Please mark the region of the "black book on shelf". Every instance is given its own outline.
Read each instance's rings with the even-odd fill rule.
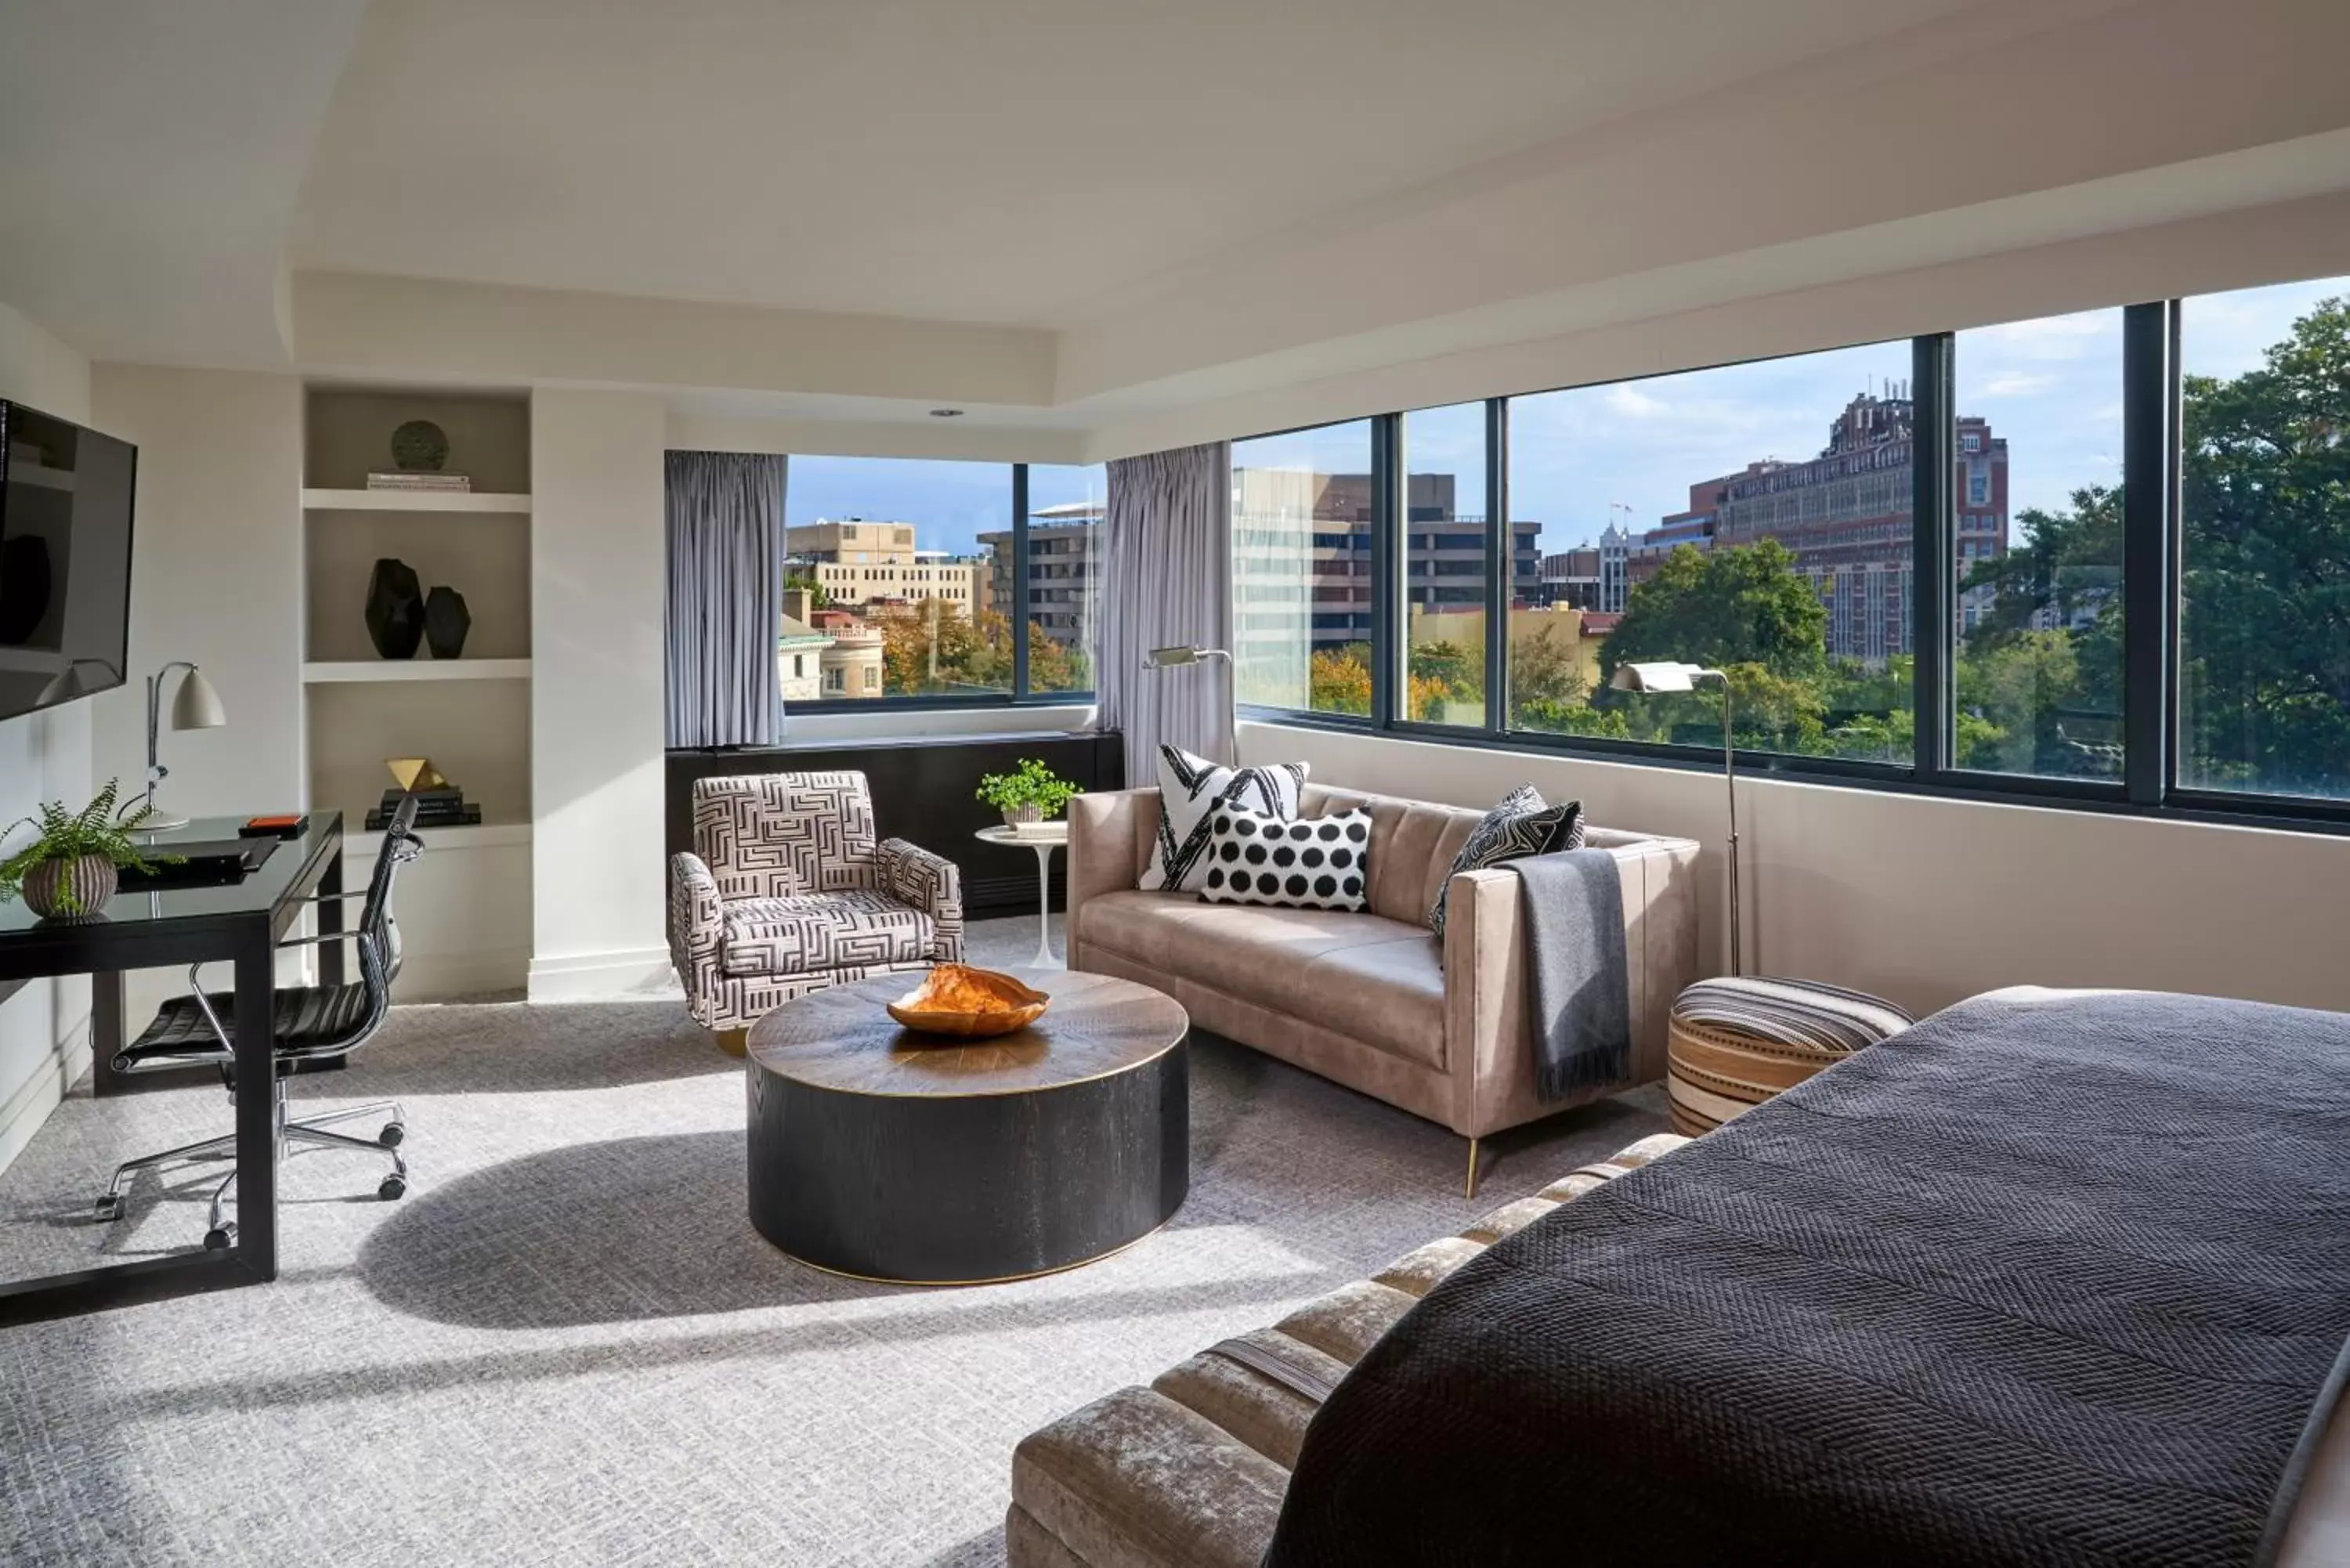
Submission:
[[[382,805],[387,810],[396,807],[400,801],[411,795],[424,805],[445,802],[462,802],[463,793],[461,787],[452,784],[410,792],[394,787],[386,789],[381,798]]]
[[[418,830],[431,827],[479,825],[483,819],[479,805],[466,805],[445,811],[428,814],[420,812],[412,825]],[[380,831],[389,826],[392,813],[380,809],[367,813],[366,828],[369,831]]]

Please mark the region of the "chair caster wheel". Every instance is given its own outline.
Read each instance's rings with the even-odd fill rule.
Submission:
[[[122,1211],[120,1195],[109,1193],[99,1197],[95,1203],[94,1210],[96,1221],[106,1222],[119,1219]]]
[[[385,1177],[378,1189],[380,1199],[395,1200],[404,1196],[407,1187],[404,1178],[397,1174]]]
[[[388,1148],[399,1147],[404,1141],[404,1126],[397,1121],[386,1125],[380,1132],[378,1141],[380,1146]]]
[[[232,1221],[207,1231],[203,1243],[207,1251],[223,1251],[228,1249],[234,1242],[236,1226]]]

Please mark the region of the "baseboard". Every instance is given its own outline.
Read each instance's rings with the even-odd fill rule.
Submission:
[[[4,1173],[90,1064],[90,1024],[87,1015],[72,1027],[65,1043],[53,1048],[0,1106],[0,1171]]]
[[[527,995],[532,1002],[564,1002],[681,994],[666,946],[532,960],[528,969]]]
[[[430,1002],[522,991],[527,982],[530,962],[528,950],[517,949],[460,952],[420,952],[411,949],[403,954],[400,972],[393,986],[392,998],[395,1002]]]

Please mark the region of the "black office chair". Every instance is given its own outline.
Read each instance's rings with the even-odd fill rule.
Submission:
[[[405,1115],[396,1101],[375,1102],[295,1120],[287,1118],[286,1079],[304,1064],[343,1057],[370,1039],[388,1016],[390,988],[400,966],[400,940],[392,912],[392,888],[398,868],[421,856],[423,846],[412,831],[418,802],[403,798],[388,826],[365,893],[319,897],[365,898],[357,925],[351,930],[289,939],[282,946],[320,945],[348,940],[357,943],[359,979],[340,985],[281,988],[275,992],[273,1017],[277,1155],[281,1163],[293,1146],[365,1150],[389,1158],[393,1168],[377,1189],[382,1199],[397,1199],[406,1191],[406,1164],[397,1150],[404,1137]],[[190,968],[191,993],[166,1001],[151,1026],[112,1058],[117,1072],[153,1071],[192,1064],[217,1064],[233,1099],[234,1093],[234,996],[203,991],[198,964]],[[111,1220],[121,1214],[123,1184],[134,1172],[182,1160],[235,1158],[234,1133],[126,1162],[118,1168],[96,1207],[99,1220]],[[234,1240],[235,1221],[223,1218],[237,1178],[233,1170],[213,1195],[206,1248],[225,1249]],[[373,1142],[331,1130],[329,1124],[386,1115],[387,1121]]]

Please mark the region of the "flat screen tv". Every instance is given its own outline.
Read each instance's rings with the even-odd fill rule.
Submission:
[[[0,721],[119,686],[125,680],[136,449],[128,443],[16,403],[0,400]]]

